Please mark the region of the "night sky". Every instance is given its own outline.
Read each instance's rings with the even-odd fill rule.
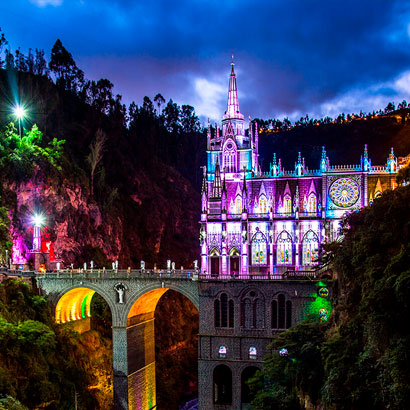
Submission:
[[[234,53],[241,112],[247,116],[268,118],[289,116],[293,121],[306,113],[316,117],[384,108],[389,101],[410,101],[410,1],[376,0],[269,0],[265,1],[219,0],[145,1],[127,0],[0,0],[0,26],[13,50],[20,46],[25,54],[29,48],[44,48],[48,57],[56,39],[60,38],[88,79],[109,78],[115,85],[115,92],[123,95],[123,101],[128,105],[132,100],[141,105],[144,94],[152,98],[159,92],[180,104],[192,104],[202,119],[208,116],[218,121],[225,110],[231,57]]]

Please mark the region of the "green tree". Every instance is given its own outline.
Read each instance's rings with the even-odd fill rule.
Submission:
[[[61,170],[59,162],[63,151],[62,146],[66,141],[53,139],[46,145],[42,140],[43,134],[35,124],[30,130],[24,130],[22,137],[17,134],[14,124],[10,123],[0,135],[0,171],[3,171],[5,177],[11,179],[15,177],[19,179],[26,179],[33,175],[34,170],[36,166],[46,165],[50,165],[55,168]]]

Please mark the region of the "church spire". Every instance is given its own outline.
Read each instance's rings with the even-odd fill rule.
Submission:
[[[237,117],[243,118],[240,113],[239,106],[237,90],[236,75],[234,69],[234,63],[232,58],[231,71],[229,83],[228,99],[227,108],[226,112],[224,117],[229,118],[239,118]]]

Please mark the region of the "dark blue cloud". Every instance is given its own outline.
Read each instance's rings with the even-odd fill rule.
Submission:
[[[122,94],[126,102],[133,100],[140,102],[145,93],[152,96],[159,92],[182,103],[191,103],[203,108],[201,114],[208,115],[209,104],[214,104],[222,111],[226,98],[219,87],[226,87],[231,52],[235,54],[241,108],[244,113],[256,116],[297,115],[307,112],[319,116],[334,108],[355,111],[360,105],[359,97],[363,100],[363,110],[373,110],[372,104],[400,98],[405,94],[407,77],[401,81],[394,81],[410,69],[410,40],[409,36],[410,8],[407,2],[376,0],[333,0],[219,1],[185,0],[177,1],[158,0],[154,2],[127,0],[65,0],[59,5],[44,5],[45,0],[15,0],[11,5],[0,5],[0,24],[13,48],[20,46],[24,49],[40,47],[49,51],[56,38],[60,38],[89,78],[109,77],[116,85],[116,90]],[[213,93],[201,89],[205,79]],[[215,99],[207,104],[202,100],[206,97]],[[58,4],[58,0],[48,2]]]

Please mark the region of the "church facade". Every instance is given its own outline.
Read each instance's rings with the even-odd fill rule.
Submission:
[[[398,162],[392,148],[385,165],[377,166],[372,165],[366,145],[359,164],[351,166],[332,166],[323,146],[321,160],[316,171],[308,169],[300,152],[293,170],[285,170],[275,155],[268,172],[262,172],[258,160],[258,127],[250,121],[246,132],[244,116],[240,113],[235,72],[233,63],[229,83],[227,110],[222,119],[222,128],[216,127],[213,133],[208,126],[207,147],[207,160],[202,187],[202,206],[200,235],[201,251],[201,273],[205,276],[221,277],[225,276],[240,277],[259,275],[269,276],[282,275],[287,272],[308,271],[317,268],[320,243],[337,239],[341,220],[345,213],[359,210],[368,205],[385,190],[395,188]]]

